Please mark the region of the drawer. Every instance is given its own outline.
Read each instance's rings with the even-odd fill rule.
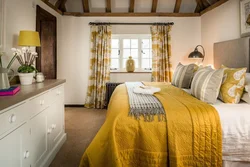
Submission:
[[[64,96],[64,86],[61,86],[57,87],[53,89],[49,90],[51,91],[45,96],[47,96],[46,99],[48,99],[50,105],[54,103],[55,101],[59,100],[63,100]]]
[[[8,110],[2,114],[0,116],[0,135],[1,135],[9,130],[19,126],[21,124],[25,122],[31,115],[31,113],[27,111],[29,110],[28,104],[29,103],[25,102],[19,105]]]
[[[46,93],[45,93],[41,95],[39,95],[33,98],[28,102],[30,107],[30,112],[33,114],[31,115],[35,115],[47,108],[49,105],[49,99],[46,98],[48,93],[47,91]]]

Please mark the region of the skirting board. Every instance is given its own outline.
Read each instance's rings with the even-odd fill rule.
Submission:
[[[78,104],[65,104],[65,107],[84,107],[84,105]]]
[[[60,140],[51,152],[44,161],[41,166],[44,167],[49,167],[51,163],[52,162],[56,155],[59,151],[62,146],[65,142],[67,138],[67,134],[65,133],[64,133]]]

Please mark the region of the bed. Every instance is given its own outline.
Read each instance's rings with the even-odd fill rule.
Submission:
[[[125,85],[119,85],[112,96],[108,109],[106,121],[92,142],[83,155],[80,166],[88,167],[92,166],[96,167],[101,166],[141,166],[145,167],[160,166],[166,166],[167,163],[171,166],[193,167],[193,162],[186,161],[174,162],[172,165],[169,161],[170,157],[167,148],[170,139],[167,134],[166,122],[155,120],[151,122],[147,122],[142,120],[138,121],[128,116],[129,108],[129,103]],[[239,104],[225,104],[218,100],[213,106],[207,104],[201,103],[196,99],[189,95],[189,90],[181,90],[178,88],[174,88],[164,83],[157,84],[163,91],[156,97],[165,99],[164,103],[176,103],[173,110],[176,112],[180,109],[188,108],[190,110],[194,108],[198,111],[207,110],[216,116],[210,118],[210,122],[214,122],[213,130],[216,129],[215,136],[209,136],[212,138],[218,138],[217,143],[213,143],[209,146],[209,142],[205,144],[212,148],[214,153],[220,152],[220,140],[222,143],[222,156],[218,155],[214,157],[206,155],[206,150],[199,150],[199,156],[203,158],[211,158],[213,161],[213,165],[209,164],[199,165],[200,166],[221,166],[219,157],[221,156],[223,161],[223,167],[245,167],[250,166],[250,142],[250,105],[242,102]],[[215,67],[219,67],[222,64],[232,67],[240,67],[245,66],[249,68],[249,38],[242,39],[224,42],[215,44],[214,48],[214,52]],[[181,146],[189,148],[190,143],[183,138],[182,142],[178,141]],[[176,93],[169,95],[163,94],[166,87],[171,91]],[[198,147],[203,149],[195,141],[191,148],[194,150]],[[232,60],[236,53],[240,56],[237,58],[244,61],[234,61]],[[178,97],[182,97],[185,99],[178,103]],[[168,110],[171,104],[163,107]],[[208,141],[213,142],[209,137],[205,136]],[[181,139],[179,136],[175,136],[177,141]],[[212,108],[217,110],[215,115]],[[218,128],[221,125],[221,133]],[[197,119],[198,123],[202,116]],[[221,124],[218,125],[218,118]],[[218,135],[222,133],[223,136]]]

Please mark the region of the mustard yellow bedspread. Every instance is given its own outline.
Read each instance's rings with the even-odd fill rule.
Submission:
[[[117,87],[112,96],[108,109],[107,117],[105,122],[85,152],[80,163],[80,167],[222,167],[222,136],[220,120],[216,110],[211,106],[196,99],[180,89],[167,84],[159,83],[144,83],[147,85],[152,85],[160,87],[162,91],[154,95],[161,101],[166,112],[167,122],[159,122],[156,116],[153,122],[145,122],[143,119],[137,120],[128,116],[129,106],[127,91],[125,85],[121,85]]]

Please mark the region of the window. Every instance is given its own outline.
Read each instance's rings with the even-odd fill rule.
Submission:
[[[136,35],[113,35],[112,38],[112,42],[111,49],[112,47],[111,56],[111,71],[125,71],[126,67],[126,62],[131,55],[135,62],[136,71],[150,71],[152,67],[152,47],[151,36],[149,35],[138,35],[134,34]]]

